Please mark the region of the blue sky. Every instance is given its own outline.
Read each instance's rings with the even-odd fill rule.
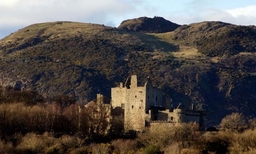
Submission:
[[[86,22],[103,24],[115,27],[119,25],[123,20],[133,18],[144,16],[150,17],[159,16],[163,17],[166,19],[179,24],[187,24],[205,21],[221,21],[241,25],[256,25],[256,0],[178,0],[92,0],[17,0],[0,0],[0,39],[22,28],[32,24],[53,21],[67,21]]]

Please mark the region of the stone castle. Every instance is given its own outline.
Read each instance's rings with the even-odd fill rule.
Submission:
[[[171,108],[170,102],[166,104],[165,98],[161,90],[154,87],[151,82],[149,77],[144,85],[145,86],[138,86],[137,81],[137,75],[133,75],[128,78],[124,84],[120,82],[120,86],[111,88],[111,105],[113,109],[118,108],[123,109],[124,119],[124,129],[126,130],[143,131],[146,127],[151,126],[155,126],[159,124],[163,125],[163,123],[169,125],[175,125],[180,123],[197,122],[202,129],[203,126],[203,117],[204,115],[202,111],[197,111],[192,108],[190,109],[181,109],[179,105],[176,109]]]

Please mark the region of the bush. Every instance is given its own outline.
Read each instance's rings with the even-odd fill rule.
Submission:
[[[242,153],[245,152],[249,152],[256,151],[256,130],[249,130],[251,129],[247,130],[240,134],[236,134],[234,135],[234,139],[232,141],[232,145],[231,150],[233,151],[237,151]]]
[[[221,128],[228,130],[230,130],[234,132],[242,131],[246,126],[246,124],[244,116],[240,113],[233,113],[229,115],[228,115],[222,119],[222,120],[220,124]]]
[[[228,152],[229,140],[227,140],[224,138],[223,138],[219,135],[215,136],[208,136],[207,138],[203,138],[198,142],[197,143],[198,145],[196,146],[202,146],[199,148],[198,149],[204,153],[208,153],[213,152],[218,154],[219,153],[226,153]]]
[[[175,134],[173,138],[175,142],[181,143],[180,146],[181,148],[190,147],[193,143],[194,142],[200,137],[201,133],[199,131],[199,125],[196,123],[183,123],[176,126],[175,127],[175,131],[174,129]]]
[[[33,133],[29,133],[22,137],[22,138],[19,144],[17,145],[16,150],[19,151],[26,153],[30,152],[31,153],[49,153],[47,154],[54,153],[65,153],[69,152],[74,151],[74,149],[81,147],[83,143],[82,140],[76,137],[65,135],[58,138],[55,138],[52,134],[46,133],[42,134],[44,135],[40,135]]]
[[[34,133],[28,133],[21,139],[21,143],[17,145],[17,148],[15,148],[19,151],[27,152],[38,153],[45,153],[49,147],[52,147],[52,145],[56,144],[56,139],[52,136],[46,133],[43,135],[38,135]]]
[[[92,153],[91,148],[87,146],[82,146],[84,147],[81,147],[74,149],[68,153],[72,154],[91,154]]]
[[[110,144],[106,144],[100,143],[102,144],[92,144],[90,145],[91,151],[93,154],[95,153],[96,154],[105,154],[110,153],[111,149]]]
[[[173,130],[175,130],[173,126],[169,126],[165,125],[160,127],[155,127],[148,129],[144,132],[140,133],[138,133],[137,141],[141,144],[147,147],[151,145],[154,145],[161,148],[161,149],[172,142],[174,137],[175,131]]]
[[[156,146],[152,145],[151,145],[149,146],[148,146],[144,149],[143,149],[141,153],[144,154],[154,154],[161,153],[160,148]]]
[[[13,153],[14,149],[13,145],[11,144],[13,143],[5,143],[4,141],[0,140],[0,153]]]
[[[118,139],[113,141],[112,140],[111,144],[114,149],[113,152],[116,153],[129,153],[133,151],[136,151],[136,144],[134,140],[130,140],[128,139],[126,140],[122,139]]]

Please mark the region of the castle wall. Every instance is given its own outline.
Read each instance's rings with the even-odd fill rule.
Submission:
[[[125,112],[124,125],[126,130],[133,130],[142,131],[145,127],[145,91],[144,87],[132,87],[129,89],[127,89],[126,97]]]
[[[153,87],[150,81],[145,84],[146,98],[146,111],[148,111],[149,110],[151,106],[156,106],[165,107],[165,101],[161,90],[158,89]]]
[[[169,129],[171,132],[172,128],[177,124],[171,122],[161,121],[153,121],[155,122],[151,122],[150,125],[150,130],[156,130],[163,131],[167,129]]]
[[[182,117],[181,110],[174,110],[174,112],[170,112],[169,109],[165,109],[167,110],[158,110],[157,113],[152,113],[154,112],[150,111],[151,117],[152,120],[155,121],[165,121],[169,122],[176,123],[182,122]]]
[[[176,123],[182,123],[195,122],[200,123],[200,116],[201,116],[199,112],[193,111],[185,111],[181,109],[174,109],[173,112],[171,112],[168,110],[160,110],[156,113],[149,112],[151,113],[151,119],[154,120],[166,121]]]
[[[111,104],[113,108],[118,107],[122,107],[124,110],[124,106],[126,103],[126,91],[127,91],[126,87],[123,87],[121,83],[120,86],[120,87],[111,88]]]
[[[154,122],[154,120],[161,121],[165,121],[164,125],[171,126],[178,123],[187,122],[195,122],[200,123],[202,117],[199,112],[191,111],[184,111],[179,108],[175,109],[171,113],[168,109],[166,110],[158,110],[166,107],[165,99],[163,96],[162,91],[154,87],[153,86],[149,78],[148,79],[144,86],[137,86],[137,75],[133,75],[127,79],[124,85],[121,82],[119,87],[111,88],[111,104],[113,108],[120,107],[124,110],[124,126],[125,130],[129,130],[142,131],[146,128],[146,121],[152,127],[162,127],[158,123],[160,122]]]
[[[137,77],[136,75],[132,75],[131,77],[127,79],[127,84],[126,82],[124,87],[122,83],[121,83],[119,87],[111,88],[111,103],[113,108],[118,107],[120,107],[124,109],[124,126],[126,130],[131,130],[142,131],[145,127],[145,115],[146,117],[145,111],[146,105],[145,107],[146,102],[146,98],[145,97],[146,93],[145,91],[145,87],[138,87],[137,84]]]

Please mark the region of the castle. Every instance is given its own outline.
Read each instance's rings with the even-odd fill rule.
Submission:
[[[126,130],[143,131],[146,127],[151,126],[155,126],[159,124],[175,125],[181,123],[195,122],[199,124],[200,127],[203,127],[203,117],[204,115],[202,111],[197,111],[193,109],[181,109],[180,105],[175,109],[171,108],[170,105],[166,105],[165,97],[160,89],[154,88],[149,77],[144,85],[145,86],[138,86],[137,81],[137,75],[133,75],[128,78],[124,84],[120,82],[120,86],[111,88],[111,105],[113,109],[117,108],[121,108],[124,113],[124,129]]]

